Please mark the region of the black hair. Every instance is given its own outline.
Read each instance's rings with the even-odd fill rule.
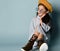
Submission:
[[[46,14],[42,19],[42,21],[46,24],[50,22],[51,18],[49,14]]]

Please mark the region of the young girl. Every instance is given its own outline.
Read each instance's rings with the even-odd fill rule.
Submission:
[[[49,50],[48,49],[47,43],[49,39],[50,34],[47,33],[49,32],[51,28],[50,24],[51,20],[49,13],[50,12],[52,12],[52,7],[50,3],[46,0],[39,0],[38,3],[38,9],[37,16],[32,19],[30,27],[30,33],[31,35],[27,44],[23,47],[22,48],[21,50],[24,51],[29,51],[30,50],[35,46],[41,49],[39,50],[42,51],[43,44],[45,47],[46,45],[45,51]]]

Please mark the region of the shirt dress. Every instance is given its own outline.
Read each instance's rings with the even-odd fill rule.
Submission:
[[[37,31],[42,34],[44,35],[44,41],[47,41],[47,44],[50,40],[50,34],[49,30],[51,29],[50,22],[47,24],[46,25],[43,21],[41,26],[40,23],[40,17],[38,16],[36,17],[34,17],[31,22],[29,30],[29,40],[31,38],[34,33],[36,28],[37,28]],[[35,42],[34,45],[36,45]]]

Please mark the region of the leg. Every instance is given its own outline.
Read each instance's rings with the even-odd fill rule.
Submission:
[[[44,37],[44,35],[43,34],[39,34],[38,38],[36,39],[40,40],[41,38],[41,41]]]
[[[43,34],[39,34],[38,39],[37,37],[37,41],[38,45],[37,43],[38,48],[40,48],[41,44],[44,43],[44,35]]]
[[[32,49],[33,45],[37,38],[37,35],[35,34],[33,34],[31,38],[25,46],[26,47],[24,47],[20,50],[24,51],[28,51]]]
[[[39,42],[38,40],[38,45],[39,51],[47,51],[48,50],[48,46],[47,43],[44,42],[44,38],[43,34],[40,34],[38,38]]]
[[[36,49],[40,48],[41,44],[45,41],[43,40],[44,38],[43,34],[39,34],[37,39],[34,43],[32,51],[33,50],[38,50]]]

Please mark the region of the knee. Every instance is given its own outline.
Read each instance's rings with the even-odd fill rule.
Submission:
[[[38,32],[34,32],[35,35],[38,36],[39,36],[39,33]]]
[[[48,49],[48,45],[45,43],[44,43],[40,46],[39,51],[47,51]]]
[[[43,34],[39,34],[38,39],[43,39],[44,37],[44,35]]]

